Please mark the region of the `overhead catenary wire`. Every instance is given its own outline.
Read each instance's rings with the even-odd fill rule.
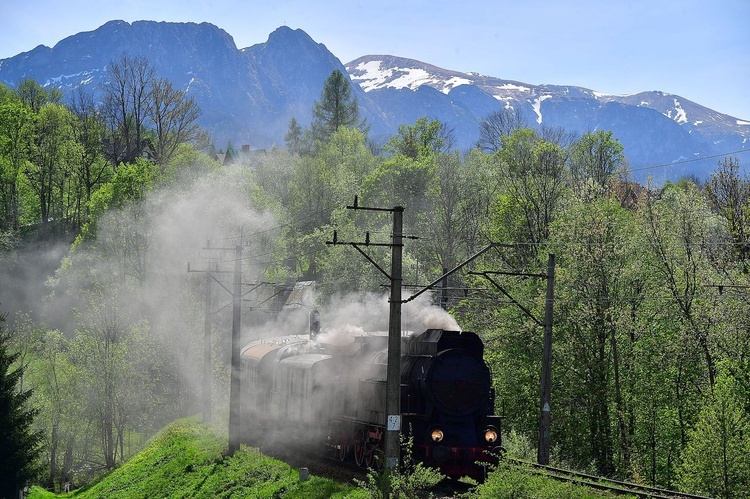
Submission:
[[[750,149],[742,149],[734,151],[695,158],[654,165],[636,168],[626,170],[629,172],[634,172],[676,166],[688,163],[708,160],[748,152],[750,151]]]

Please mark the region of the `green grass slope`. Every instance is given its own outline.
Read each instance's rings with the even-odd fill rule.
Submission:
[[[256,449],[244,447],[232,457],[223,456],[227,439],[218,437],[211,428],[188,420],[181,420],[168,426],[158,434],[142,452],[96,482],[63,496],[85,499],[98,498],[279,498],[287,499],[331,498],[364,498],[369,495],[362,490],[323,478],[313,476],[300,484],[298,472],[282,462],[263,455]],[[28,499],[40,499],[58,496],[35,486],[29,494]]]

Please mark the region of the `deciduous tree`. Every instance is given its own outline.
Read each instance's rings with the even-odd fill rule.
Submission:
[[[111,61],[107,67],[108,81],[104,88],[103,104],[101,109],[107,126],[107,134],[104,144],[104,154],[115,168],[122,162],[127,163],[142,155],[147,145],[145,138],[150,89],[156,72],[149,60],[144,57],[133,57],[123,54],[119,59]]]
[[[573,186],[581,195],[597,197],[607,193],[618,170],[625,165],[624,149],[618,140],[614,138],[612,132],[600,130],[596,132],[584,134],[573,146],[570,161]]]
[[[508,108],[506,107],[490,114],[480,121],[479,138],[477,142],[477,147],[484,152],[492,154],[502,150],[504,140],[515,130],[528,127],[528,121],[522,111],[516,108]]]
[[[175,89],[169,81],[163,78],[154,78],[150,85],[149,97],[147,105],[147,115],[153,126],[154,139],[150,144],[150,150],[156,163],[163,169],[172,157],[180,144],[188,142],[208,142],[207,136],[200,128],[196,122],[201,112],[194,99],[181,90]]]
[[[743,408],[733,381],[730,377],[723,374],[718,377],[714,392],[701,411],[697,424],[690,433],[690,440],[683,456],[681,471],[681,485],[686,490],[723,498],[746,498],[750,496],[750,418]]]

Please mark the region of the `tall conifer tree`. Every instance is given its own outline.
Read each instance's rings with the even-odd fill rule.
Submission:
[[[312,111],[313,117],[311,128],[313,142],[326,143],[340,126],[353,127],[359,128],[364,133],[368,132],[365,120],[360,120],[357,98],[352,96],[352,90],[350,80],[339,70],[334,70],[325,82],[320,100],[316,101]]]
[[[23,372],[22,368],[13,369],[13,365],[18,355],[9,353],[9,336],[2,330],[6,315],[0,314],[0,498],[18,498],[18,491],[33,478],[37,470],[37,459],[41,434],[32,429],[33,420],[38,411],[26,407],[27,401],[31,395],[31,391],[18,392],[18,382]]]

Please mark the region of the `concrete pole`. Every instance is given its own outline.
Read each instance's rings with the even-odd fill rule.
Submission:
[[[386,391],[386,406],[385,467],[387,473],[394,471],[399,466],[401,421],[400,402],[401,364],[401,315],[402,253],[403,207],[398,206],[393,209],[393,225],[392,248],[390,305]]]
[[[445,267],[442,268],[443,277],[441,285],[440,303],[442,309],[447,310],[448,298],[448,294],[447,290],[448,284],[448,269]]]
[[[204,335],[204,368],[202,384],[203,408],[203,412],[202,416],[204,422],[210,422],[212,418],[212,411],[211,402],[212,398],[211,391],[212,372],[211,351],[211,310],[212,306],[211,297],[211,285],[212,277],[210,270],[206,272],[205,293],[205,312]]]
[[[231,358],[230,404],[229,425],[229,454],[232,455],[239,449],[240,441],[240,345],[241,323],[241,272],[242,246],[238,245],[235,249],[235,264],[233,298],[233,312]]]
[[[543,341],[541,385],[540,417],[539,424],[538,464],[549,465],[550,441],[550,418],[552,351],[552,334],[553,318],[555,254],[548,254],[547,281]]]

